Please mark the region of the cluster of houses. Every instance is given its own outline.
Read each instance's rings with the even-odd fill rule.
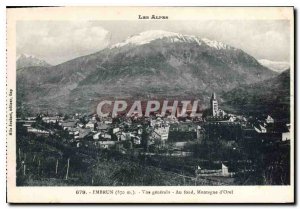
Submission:
[[[100,118],[97,114],[91,115],[86,115],[76,114],[67,117],[59,116],[50,116],[40,115],[37,117],[28,117],[24,119],[17,118],[17,123],[20,123],[29,133],[33,133],[39,135],[51,135],[63,130],[70,138],[69,142],[78,147],[90,147],[102,149],[113,149],[125,154],[129,150],[138,151],[143,145],[143,140],[147,138],[147,146],[161,146],[167,143],[172,143],[171,149],[180,150],[180,156],[190,156],[191,152],[185,152],[185,148],[187,141],[209,139],[210,134],[214,139],[215,135],[210,132],[218,131],[226,136],[224,139],[229,135],[232,140],[238,140],[270,142],[278,141],[285,142],[291,140],[290,128],[289,124],[279,122],[275,120],[269,115],[259,118],[246,117],[227,113],[218,109],[214,114],[200,120],[194,120],[190,118],[180,119],[170,115],[163,117],[158,114],[148,117],[141,118],[137,117],[121,117],[117,118],[105,117]],[[234,173],[228,171],[228,167],[223,162],[221,168],[215,170],[200,168],[196,169],[196,175],[203,177],[212,177],[216,176],[231,177]],[[214,108],[217,108],[216,102],[213,102]],[[172,152],[172,155],[177,156],[177,152]],[[226,129],[232,132],[224,132]],[[150,152],[148,154],[154,154]]]
[[[157,143],[161,146],[166,144],[167,140],[175,145],[185,141],[209,139],[217,137],[222,138],[222,134],[227,138],[235,140],[242,138],[246,140],[258,139],[263,141],[272,140],[286,141],[290,140],[290,126],[287,124],[278,123],[269,115],[261,119],[256,118],[252,120],[243,116],[232,114],[228,114],[219,108],[217,99],[214,93],[211,98],[211,114],[200,119],[183,118],[178,118],[172,115],[163,116],[156,114],[148,117],[140,118],[136,116],[132,117],[121,117],[117,118],[107,117],[100,117],[96,114],[92,115],[87,115],[75,114],[69,117],[40,115],[37,117],[29,117],[25,119],[17,119],[29,132],[42,135],[47,135],[55,133],[55,129],[58,128],[67,132],[71,139],[70,141],[77,147],[86,146],[92,146],[107,149],[116,148],[123,151],[124,144],[129,148],[142,147],[143,134],[147,134],[147,144],[152,145]],[[36,122],[39,120],[45,124],[49,124],[48,128]],[[215,132],[221,133],[217,136]]]
[[[282,141],[288,141],[291,139],[290,128],[290,124],[288,124],[281,122],[276,122],[269,114],[266,118],[260,119],[256,119],[252,126],[255,131],[255,135],[260,139],[263,141],[275,141],[273,140]]]
[[[71,118],[67,118],[60,116],[39,116],[41,121],[45,124],[53,124],[68,132],[72,142],[78,147],[83,146],[93,146],[108,149],[118,147],[119,151],[125,141],[129,148],[140,147],[142,143],[142,135],[145,130],[149,136],[148,146],[156,143],[154,142],[160,142],[160,145],[164,145],[168,140],[175,144],[181,141],[177,141],[169,140],[169,133],[171,132],[177,134],[175,135],[183,141],[192,140],[204,140],[205,134],[209,134],[207,126],[212,126],[220,128],[228,127],[234,130],[234,127],[240,127],[243,132],[243,137],[246,139],[256,138],[264,140],[275,140],[285,141],[290,140],[290,125],[278,125],[270,115],[262,119],[255,119],[254,122],[250,122],[244,116],[240,116],[223,112],[222,115],[217,115],[205,118],[203,121],[197,122],[187,119],[183,121],[173,116],[162,117],[158,114],[144,119],[125,117],[113,122],[113,118],[107,117],[100,118],[96,115],[84,116],[80,114],[74,114]],[[18,119],[17,121],[22,123],[24,127],[26,127],[28,132],[43,135],[47,135],[55,133],[54,128],[49,128],[33,126],[37,121],[37,117],[29,117],[24,120]],[[183,133],[195,133],[187,140]]]
[[[122,149],[124,143],[125,141],[129,148],[137,147],[141,146],[143,128],[142,124],[148,124],[147,132],[149,135],[149,140],[148,144],[153,144],[159,140],[163,145],[168,139],[170,123],[171,124],[176,122],[176,118],[170,118],[162,119],[160,115],[147,118],[144,122],[136,121],[137,118],[119,118],[118,121],[113,121],[112,117],[106,117],[100,118],[96,115],[84,116],[80,114],[76,114],[69,118],[65,118],[61,116],[39,116],[39,120],[46,125],[55,125],[55,127],[67,132],[72,139],[70,141],[76,144],[76,147],[87,146],[95,146],[93,147],[108,149],[113,148]],[[42,135],[47,135],[55,133],[55,128],[41,125],[37,128],[37,117],[29,117],[24,120],[18,119],[17,122],[20,122],[27,130],[29,132]]]
[[[236,133],[234,138],[241,138],[247,140],[260,140],[263,142],[286,141],[289,141],[291,136],[290,133],[290,125],[283,122],[279,122],[274,120],[270,115],[253,118],[247,118],[244,116],[226,113],[226,112],[219,108],[217,98],[214,92],[211,97],[210,104],[210,114],[204,118],[204,126],[209,127],[214,126],[215,130],[220,129],[224,129],[229,128],[235,131]],[[197,131],[197,135],[200,130],[201,130],[201,126]],[[235,130],[241,130],[239,131]]]

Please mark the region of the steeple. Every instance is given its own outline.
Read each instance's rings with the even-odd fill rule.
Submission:
[[[211,98],[211,100],[216,100],[216,96],[215,92],[213,92]]]
[[[210,99],[210,104],[211,112],[212,116],[217,116],[218,108],[218,102],[216,98],[216,94],[214,93],[212,93],[211,100]]]

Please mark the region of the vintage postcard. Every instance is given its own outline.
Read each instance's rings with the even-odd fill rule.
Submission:
[[[294,203],[294,55],[294,7],[49,7],[45,8],[7,8],[7,202],[12,203]]]

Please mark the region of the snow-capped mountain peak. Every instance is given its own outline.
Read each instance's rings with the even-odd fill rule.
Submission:
[[[29,58],[37,58],[33,55],[31,55],[23,53],[24,54],[19,54],[17,57],[17,61],[18,59]]]
[[[38,58],[33,55],[25,54],[21,54],[17,56],[17,69],[27,67],[38,66],[42,66],[47,67],[52,66],[46,62],[42,59]]]
[[[210,40],[206,38],[204,38],[200,40],[204,41],[208,46],[209,46],[213,48],[220,49],[225,49],[230,48],[229,46],[221,42],[216,41],[214,40]]]
[[[172,43],[177,42],[187,42],[191,43],[194,42],[200,45],[204,44],[212,48],[221,49],[226,49],[233,48],[221,42],[215,41],[210,40],[206,38],[201,39],[193,35],[185,35],[173,32],[164,31],[160,30],[151,30],[149,31],[142,32],[137,35],[132,36],[128,38],[124,41],[111,46],[110,48],[119,48],[128,45],[142,45],[147,44],[155,40],[166,38]]]
[[[127,39],[123,42],[113,45],[112,48],[117,47],[121,47],[128,44],[141,45],[149,43],[154,40],[159,39],[161,39],[167,37],[178,36],[179,34],[171,32],[162,31],[158,30],[155,30],[151,31],[146,31],[134,36],[132,36]]]
[[[260,64],[276,72],[280,73],[286,70],[290,67],[290,64],[288,62],[280,61],[274,61],[266,59],[262,59],[258,60]]]

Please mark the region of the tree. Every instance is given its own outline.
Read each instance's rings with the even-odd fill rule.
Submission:
[[[144,126],[142,131],[141,140],[141,144],[145,151],[148,151],[149,145],[149,139],[150,141],[149,136],[150,135],[146,127]]]
[[[69,116],[65,114],[63,120],[68,120],[69,118]]]

